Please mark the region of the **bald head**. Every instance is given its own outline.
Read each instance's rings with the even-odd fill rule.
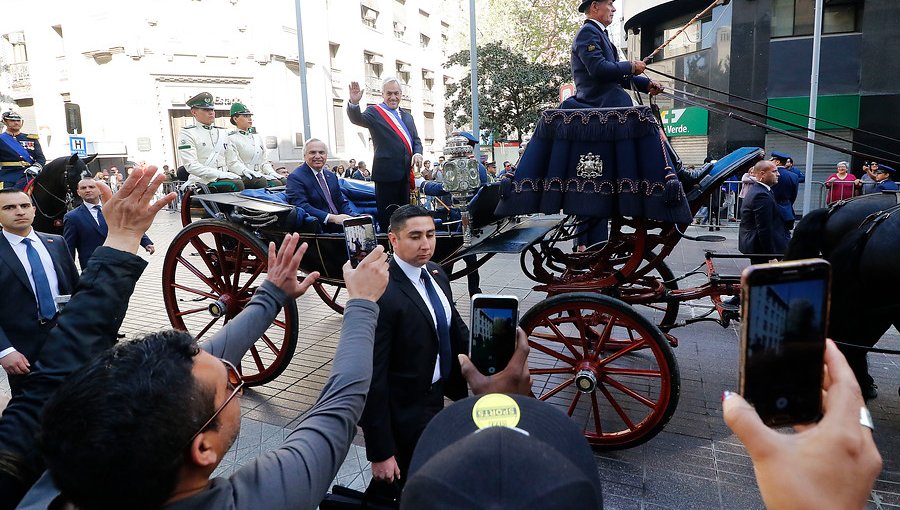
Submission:
[[[100,199],[99,189],[98,188],[96,182],[93,178],[85,178],[78,182],[77,192],[84,202],[91,204],[95,204],[99,203]]]

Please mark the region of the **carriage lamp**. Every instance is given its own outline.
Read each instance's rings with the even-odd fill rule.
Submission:
[[[471,234],[467,204],[468,197],[481,186],[477,161],[470,157],[473,153],[472,148],[465,137],[458,135],[454,135],[448,138],[444,151],[444,155],[449,158],[442,167],[444,176],[443,186],[445,191],[451,194],[454,205],[460,209],[463,237],[463,246],[471,246]]]

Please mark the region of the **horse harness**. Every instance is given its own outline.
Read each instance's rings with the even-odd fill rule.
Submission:
[[[66,164],[65,171],[61,173],[63,187],[66,191],[65,198],[61,198],[45,187],[36,177],[32,181],[29,193],[30,197],[33,193],[34,187],[38,187],[48,195],[65,206],[65,212],[71,211],[75,206],[75,198],[68,183],[68,179],[69,171],[75,166],[68,162]],[[49,220],[54,220],[60,214],[50,215],[42,210],[38,201],[34,199],[35,208],[41,216]]]

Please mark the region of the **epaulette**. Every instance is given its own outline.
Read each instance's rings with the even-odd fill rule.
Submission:
[[[39,140],[40,138],[41,137],[37,134],[29,134],[25,136],[29,139],[35,140]]]
[[[220,126],[212,126],[218,129],[226,129]]]
[[[228,136],[236,134],[240,131],[237,130],[233,130],[227,133]]]
[[[191,129],[196,128],[196,125],[191,125],[187,126],[185,126],[181,129]]]

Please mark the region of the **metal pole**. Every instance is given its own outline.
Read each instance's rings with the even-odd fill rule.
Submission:
[[[311,133],[307,86],[307,74],[304,45],[302,31],[302,27],[301,0],[295,0],[297,35],[298,49],[299,69],[301,88],[301,101],[304,131],[303,135],[305,140],[311,138]]]
[[[480,141],[479,110],[477,76],[478,71],[477,62],[476,21],[475,0],[470,0],[470,49],[471,71],[472,118],[472,124],[473,134],[478,141],[473,148],[473,153],[476,159],[476,162],[480,162]]]
[[[816,0],[812,60],[809,116],[807,137],[815,140],[815,134],[812,130],[816,127],[817,98],[818,92],[820,49],[821,45],[823,14],[823,0]],[[802,212],[804,216],[809,212],[811,205],[811,195],[813,176],[814,144],[807,142],[806,155],[804,196]]]

